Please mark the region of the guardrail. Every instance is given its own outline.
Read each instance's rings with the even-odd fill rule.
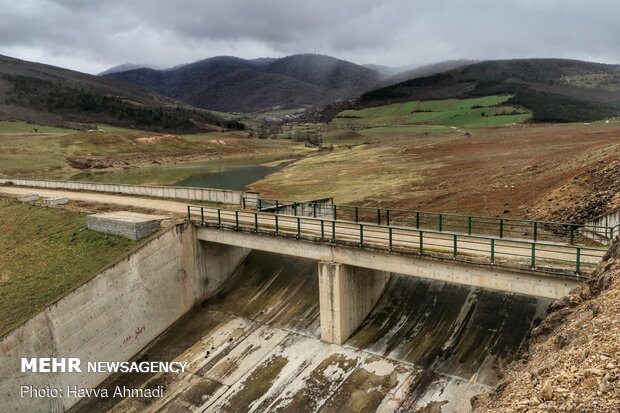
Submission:
[[[532,269],[563,273],[570,272],[579,275],[596,266],[606,252],[606,249],[508,239],[489,236],[444,232],[406,227],[347,221],[276,214],[253,211],[244,211],[193,206],[188,206],[188,219],[195,224],[279,236],[316,241],[345,244],[391,251],[416,252],[421,255],[434,254],[463,259],[472,259],[493,264],[504,263],[515,266],[526,266]]]
[[[379,225],[396,225],[442,232],[457,232],[470,235],[475,234],[488,235],[504,238],[529,239],[535,242],[546,241],[588,245],[593,243],[592,239],[582,234],[579,230],[585,224],[550,221],[520,219],[516,218],[500,218],[450,213],[429,212],[387,208],[376,208],[360,206],[339,205],[333,204],[328,206],[320,204],[314,205],[308,202],[285,202],[277,200],[256,199],[254,204],[259,211],[271,209],[279,210],[279,205],[293,205],[291,216],[297,216],[298,206],[305,205],[305,210],[314,208],[320,212],[314,214],[314,218],[331,218],[345,221],[373,223]],[[620,226],[615,227],[590,225],[589,229],[601,234],[602,238],[610,242],[620,233]]]

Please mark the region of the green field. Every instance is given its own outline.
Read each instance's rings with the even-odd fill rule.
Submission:
[[[358,110],[348,110],[341,112],[333,119],[332,125],[349,126],[410,125],[414,124],[425,125],[441,125],[472,128],[501,125],[527,121],[532,115],[514,107],[501,105],[511,96],[489,96],[475,99],[454,99],[430,101],[413,101],[369,108]]]
[[[0,134],[3,133],[68,133],[75,132],[75,130],[64,128],[60,128],[49,126],[27,123],[28,122],[5,121],[0,121]]]
[[[86,215],[62,209],[54,209],[24,204],[7,198],[0,197],[0,286],[0,336],[23,321],[32,316],[66,292],[77,286],[94,275],[102,267],[115,261],[133,249],[139,243],[120,237],[91,231],[86,228]]]

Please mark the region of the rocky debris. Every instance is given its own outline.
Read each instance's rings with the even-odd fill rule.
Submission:
[[[597,218],[606,213],[612,212],[620,208],[620,160],[607,161],[601,160],[587,167],[585,171],[574,177],[572,181],[558,187],[534,206],[529,214],[531,218],[546,220],[582,223]]]
[[[520,412],[577,412],[616,413],[620,411],[620,300],[620,238],[618,238],[593,274],[588,283],[576,289],[568,296],[556,301],[549,309],[550,314],[544,322],[533,331],[527,351],[523,358],[509,366],[501,383],[490,392],[472,399],[473,411],[479,413],[499,412],[503,413]]]

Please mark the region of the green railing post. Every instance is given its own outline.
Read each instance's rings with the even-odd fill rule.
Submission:
[[[324,239],[324,220],[322,219],[320,220],[321,234],[321,239]]]
[[[204,209],[205,208],[201,207],[201,224],[204,225]]]
[[[242,209],[246,209],[246,199],[243,195],[242,200]]]
[[[336,239],[336,221],[332,221],[332,241],[335,241]]]
[[[356,205],[355,207],[355,222],[357,223],[359,219],[359,209]]]
[[[491,240],[491,263],[494,263],[495,259],[495,240],[493,237]]]
[[[313,217],[316,218],[317,216],[316,207],[316,203],[311,204],[313,205]]]
[[[258,232],[258,215],[255,211],[254,215],[255,231],[256,232]]]
[[[570,231],[570,244],[574,244],[574,231],[575,227],[572,225],[571,224]]]
[[[416,211],[416,228],[419,229],[420,227],[420,212],[418,211]]]
[[[360,234],[360,246],[363,246],[364,238],[364,236],[363,225],[359,225],[360,229],[359,236]]]
[[[335,205],[333,205],[333,219],[336,220],[337,218],[337,206]]]
[[[580,274],[580,270],[581,252],[581,248],[577,247],[576,250],[576,274]]]
[[[188,216],[188,221],[191,221],[191,208],[188,204],[187,208]]]
[[[259,198],[258,201],[258,210],[261,211],[262,211],[262,199]]]
[[[393,246],[393,231],[392,227],[390,227],[388,228],[389,236],[389,251],[391,251]]]
[[[279,212],[279,201],[277,200],[275,201],[276,203],[275,213],[278,214]]]
[[[533,238],[533,239],[536,243],[538,236],[538,222],[536,221],[534,221]]]
[[[279,228],[278,215],[274,215],[275,219],[275,232],[277,236],[279,232]]]
[[[443,228],[443,215],[441,214],[439,214],[438,219],[438,228],[439,232],[442,232]]]
[[[300,238],[301,234],[301,221],[300,217],[297,217],[297,233],[296,237],[299,238]]]
[[[235,211],[235,229],[238,230],[239,228],[239,215],[238,211]]]
[[[468,234],[471,235],[472,231],[472,217],[470,216],[468,216]]]
[[[504,230],[504,220],[502,219],[500,219],[499,225],[500,223],[499,234],[499,238],[503,238]]]
[[[297,202],[294,202],[293,204],[294,216],[297,216],[298,209],[297,206],[298,206]]]
[[[419,231],[419,249],[421,255],[423,252],[423,231]]]
[[[531,243],[531,267],[534,268],[535,268],[536,255],[535,250],[536,245],[535,243]]]
[[[453,236],[453,256],[456,257],[457,257],[457,236],[455,233]]]
[[[221,211],[218,207],[217,211],[218,227],[219,228],[221,228]]]
[[[386,209],[386,225],[390,226],[390,209]]]

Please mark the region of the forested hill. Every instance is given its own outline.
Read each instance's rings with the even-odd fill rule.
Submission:
[[[0,55],[0,120],[20,120],[35,123],[54,125],[106,123],[124,127],[148,130],[174,132],[190,132],[220,128],[243,129],[243,124],[220,117],[205,110],[195,108],[141,87],[132,86],[109,78],[95,76],[53,66],[30,62]]]
[[[107,74],[106,76],[132,84],[148,88],[166,96],[203,108],[221,111],[250,112],[285,109],[294,109],[326,104],[338,100],[358,96],[376,86],[380,76],[376,71],[356,64],[324,55],[303,54],[279,58],[267,58],[248,60],[235,57],[224,56],[211,58],[167,70],[157,70],[144,68]]]
[[[533,113],[532,121],[545,122],[565,122],[582,121],[586,122],[613,117],[620,116],[620,66],[561,59],[520,59],[516,60],[484,61],[430,76],[412,79],[364,93],[359,99],[349,104],[350,107],[358,108],[383,105],[389,103],[416,100],[431,100],[453,98],[465,98],[503,94],[515,95],[506,103],[529,108]]]

